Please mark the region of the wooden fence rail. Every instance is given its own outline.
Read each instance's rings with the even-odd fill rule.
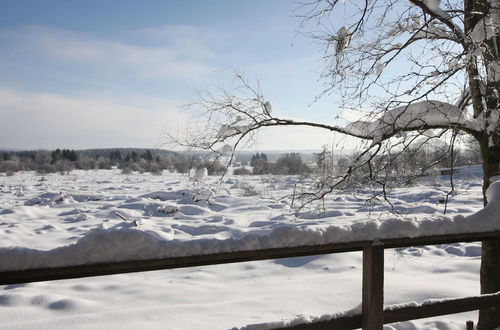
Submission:
[[[183,257],[103,263],[52,268],[42,268],[13,271],[0,271],[0,285],[45,281],[137,272],[251,261],[252,261],[358,251],[363,251],[363,262],[362,313],[358,315],[342,317],[330,320],[294,326],[286,329],[354,329],[358,328],[369,329],[382,329],[383,324],[405,321],[421,318],[457,313],[500,306],[500,294],[479,296],[442,301],[415,307],[403,307],[384,311],[383,299],[384,271],[384,250],[390,248],[481,241],[500,239],[500,230],[496,232],[440,235],[409,238],[382,239],[373,241],[361,241],[292,247],[210,254]]]
[[[500,294],[453,299],[412,307],[401,307],[396,309],[384,310],[383,314],[384,324],[407,321],[418,319],[470,311],[498,306],[500,306]],[[356,329],[362,327],[362,314],[346,316],[329,320],[319,321],[314,323],[302,324],[284,328],[288,330],[307,330]],[[369,327],[366,329],[374,329]]]

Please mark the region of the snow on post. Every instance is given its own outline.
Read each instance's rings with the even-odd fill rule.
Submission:
[[[488,203],[483,209],[474,214],[473,214],[466,218],[473,225],[479,230],[484,231],[488,231],[497,230],[500,226],[500,175],[492,178],[498,180],[493,182],[492,182],[486,192],[487,199]]]

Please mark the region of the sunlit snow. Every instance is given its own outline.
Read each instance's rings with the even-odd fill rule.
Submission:
[[[7,269],[161,256],[169,256],[352,240],[374,237],[403,236],[494,228],[496,224],[483,220],[499,214],[495,207],[482,210],[480,168],[461,169],[448,209],[448,216],[442,216],[444,198],[449,191],[447,178],[430,177],[413,187],[396,189],[388,195],[400,217],[389,214],[390,206],[373,200],[367,204],[371,191],[339,192],[325,201],[324,210],[317,205],[305,209],[296,216],[291,212],[289,202],[278,198],[292,191],[297,178],[281,176],[228,176],[219,186],[217,177],[204,176],[201,183],[193,183],[186,174],[165,174],[158,176],[143,174],[121,175],[118,170],[104,171],[76,171],[64,176],[56,174],[41,176],[34,173],[21,173],[11,177],[0,176],[0,268]],[[98,327],[128,329],[140,327],[151,329],[222,329],[285,320],[312,319],[356,308],[360,301],[361,254],[357,253],[339,254],[202,267],[0,287],[0,329],[62,328],[85,329]],[[475,242],[386,251],[386,305],[478,294],[480,245]],[[438,318],[451,329],[458,329],[466,319],[475,319],[474,313]],[[406,329],[408,324],[433,326],[434,320],[409,322],[391,329]],[[488,196],[494,200],[499,193],[495,183]],[[408,279],[418,278],[410,289],[407,285]]]

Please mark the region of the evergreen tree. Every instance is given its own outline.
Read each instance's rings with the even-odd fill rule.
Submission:
[[[153,158],[152,154],[150,150],[147,150],[141,157],[145,160],[149,162],[150,162],[154,159]]]
[[[253,174],[261,175],[262,174],[268,174],[270,171],[271,166],[270,165],[267,160],[267,155],[263,153],[259,154],[260,153],[256,153],[256,154],[252,156],[250,164],[253,168]]]
[[[52,157],[51,164],[55,164],[58,161],[62,159],[62,153],[60,149],[57,149],[51,153],[51,159]]]
[[[132,151],[130,157],[131,160],[135,162],[137,162],[139,158],[138,154],[134,151]]]
[[[71,150],[69,154],[68,159],[73,162],[76,162],[78,160],[78,156],[76,152],[74,151],[76,150]]]

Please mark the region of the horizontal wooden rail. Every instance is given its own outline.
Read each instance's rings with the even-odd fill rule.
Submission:
[[[437,316],[449,314],[453,314],[500,306],[500,293],[493,295],[486,295],[447,300],[433,303],[429,303],[418,306],[410,307],[404,307],[392,310],[384,311],[384,323],[392,323]]]
[[[416,306],[408,307],[401,307],[383,311],[384,324],[407,321],[424,318],[465,312],[499,306],[500,304],[500,294],[469,297],[456,299],[449,299],[442,301]],[[313,323],[300,324],[288,327],[273,329],[302,330],[357,329],[362,327],[362,315],[343,316],[329,320],[318,321]]]
[[[51,268],[41,268],[13,271],[0,271],[0,285],[78,278],[96,276],[179,268],[252,261],[337,253],[359,251],[373,244],[373,241],[356,241],[344,243],[334,243],[319,245],[311,245],[270,249],[211,254],[182,257],[102,263]],[[377,240],[377,244],[381,244],[385,249],[403,247],[480,241],[500,238],[500,230],[495,232],[441,235],[407,238],[383,239]]]

